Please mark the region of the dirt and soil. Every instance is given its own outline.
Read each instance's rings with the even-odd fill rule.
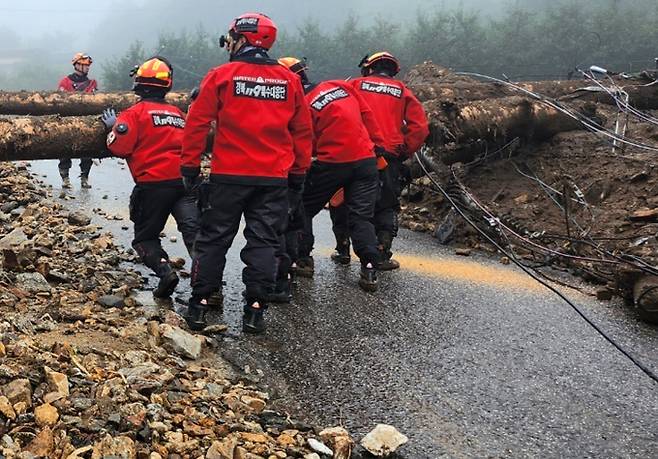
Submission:
[[[431,154],[441,169],[436,178],[466,205],[473,207],[457,184],[459,180],[476,200],[518,233],[554,250],[571,255],[610,260],[614,257],[601,255],[601,249],[618,256],[633,255],[650,265],[656,265],[658,254],[658,151],[649,151],[629,146],[615,151],[607,141],[586,130],[559,132],[546,142],[522,141],[517,148],[507,148],[496,155],[491,155],[500,145],[481,146],[482,155],[488,149],[490,156],[477,164],[453,166],[457,180],[443,161],[450,152],[435,144]],[[624,262],[612,263],[568,259],[557,256],[548,256],[541,250],[528,250],[531,246],[517,238],[507,236],[519,253],[535,263],[567,268],[591,281],[604,285],[612,292],[631,298],[633,288],[642,271]],[[401,224],[415,230],[444,234],[450,225],[441,227],[452,207],[434,188],[429,178],[420,176],[405,194]],[[629,117],[627,138],[658,147],[658,126]],[[459,245],[496,250],[458,217],[452,241]],[[426,107],[434,111],[440,100],[427,99],[431,82],[439,72],[428,65],[425,69],[425,81],[416,73],[413,81],[421,88]],[[600,102],[594,108],[598,117],[606,121],[606,127],[613,130],[617,115],[617,108]],[[489,90],[479,87],[484,83],[477,83],[478,93],[496,101],[509,94],[509,90],[496,85],[489,85]],[[480,211],[470,213],[485,229],[489,224]],[[473,99],[470,93],[466,98],[455,98],[457,104],[469,104]],[[564,196],[568,196],[567,217],[562,209],[565,204]],[[649,116],[658,117],[658,111],[646,111]],[[589,242],[600,245],[596,251]]]

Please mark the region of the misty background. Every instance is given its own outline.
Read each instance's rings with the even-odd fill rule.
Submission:
[[[478,71],[498,76],[502,74],[521,79],[566,78],[575,66],[602,65],[617,71],[633,71],[654,66],[653,58],[658,56],[658,1],[654,0],[407,0],[265,0],[246,2],[203,0],[184,2],[177,0],[115,0],[108,2],[83,3],[78,0],[24,0],[20,2],[3,1],[0,7],[0,90],[54,90],[60,78],[72,70],[70,59],[78,51],[89,53],[95,59],[90,76],[99,80],[101,89],[128,89],[132,83],[128,75],[130,68],[148,56],[159,53],[171,59],[175,68],[175,88],[186,89],[195,86],[208,69],[225,61],[226,53],[217,47],[217,39],[236,15],[248,11],[261,11],[271,16],[280,28],[279,42],[272,51],[272,56],[293,55],[308,57],[313,79],[342,78],[358,73],[357,64],[363,55],[383,48],[395,53],[406,67],[428,60],[461,70]]]

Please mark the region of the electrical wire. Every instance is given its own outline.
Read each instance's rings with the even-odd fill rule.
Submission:
[[[429,179],[437,188],[444,197],[468,224],[506,256],[516,265],[532,278],[548,289],[564,301],[587,323],[600,335],[613,346],[656,383],[658,383],[658,376],[648,367],[638,360],[613,339],[609,336],[586,315],[579,307],[566,297],[563,293],[540,278],[531,270],[520,263],[514,254],[507,251],[497,242],[490,236],[476,225],[458,205],[455,200],[451,197],[436,179],[432,177],[426,166],[417,152],[414,156],[425,174]]]
[[[621,136],[607,129],[599,124],[594,120],[579,112],[565,107],[557,101],[552,101],[546,97],[510,82],[486,75],[470,72],[458,72],[455,74],[487,79],[502,84],[506,85],[529,96],[579,122],[589,130],[599,135],[610,138],[614,141],[621,142],[640,149],[651,151],[658,152],[658,147],[634,141],[624,136]]]
[[[639,119],[654,125],[658,125],[658,118],[655,118],[642,112],[633,106],[626,100],[621,99],[618,94],[622,94],[628,97],[628,93],[624,89],[619,87],[609,75],[608,78],[615,89],[614,91],[607,87],[587,72],[577,69],[583,76],[591,81],[600,88],[614,100],[619,110],[623,112],[632,114]],[[655,84],[658,80],[648,85],[643,85],[638,87],[646,87]]]

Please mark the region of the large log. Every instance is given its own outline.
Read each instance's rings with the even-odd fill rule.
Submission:
[[[138,97],[133,93],[105,93],[87,94],[60,92],[26,92],[0,92],[0,115],[38,116],[47,115],[78,116],[99,115],[105,108],[112,107],[119,111],[126,109],[138,101]],[[186,112],[189,105],[189,95],[182,93],[169,93],[166,100]]]
[[[40,116],[38,117],[16,117],[0,118],[0,161],[40,160],[47,159],[79,158],[83,157],[100,158],[111,156],[106,149],[106,133],[103,125],[96,116],[76,117]],[[214,127],[208,134],[206,145],[206,151],[212,151],[214,138]]]
[[[524,94],[508,85],[486,80],[481,80],[462,75],[458,75],[447,69],[428,62],[412,68],[405,78],[406,83],[414,92],[421,102],[425,102],[438,99],[447,105],[462,104],[467,102],[500,98]],[[587,88],[599,88],[595,83],[584,79],[575,80],[523,82],[513,83],[520,87],[545,97],[556,99],[571,100],[577,99],[611,105],[616,104],[613,98],[603,91],[596,92],[583,90]],[[629,93],[629,104],[640,109],[658,109],[658,84],[649,86],[646,84],[654,81],[656,74],[644,72],[628,80],[617,77],[613,80],[617,86],[624,88]],[[601,84],[607,87],[611,86],[609,80],[602,80]]]
[[[474,101],[464,105],[445,105],[440,99],[423,103],[430,122],[430,135],[428,142],[439,155],[442,161],[447,164],[470,161],[486,149],[492,150],[516,138],[526,141],[544,141],[561,132],[584,128],[580,123],[542,103],[518,96]]]
[[[45,116],[39,117],[0,118],[0,161],[8,161],[89,157],[97,158],[109,156],[106,150],[104,125],[95,117],[73,117]]]

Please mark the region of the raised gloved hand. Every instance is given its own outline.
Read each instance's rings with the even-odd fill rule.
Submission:
[[[103,123],[105,127],[108,131],[112,129],[115,124],[117,119],[117,115],[116,111],[112,108],[106,108],[103,112],[100,119]]]

